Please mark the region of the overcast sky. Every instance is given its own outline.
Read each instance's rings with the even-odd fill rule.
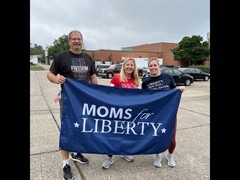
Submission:
[[[157,43],[161,42],[178,43],[184,36],[201,35],[205,41],[210,30],[210,0],[30,0],[30,43],[40,45],[44,48],[53,45],[54,40],[65,34],[67,35],[72,30],[80,30],[83,34],[85,46],[87,50],[109,49],[114,50],[121,50],[122,47],[134,46],[144,44]]]

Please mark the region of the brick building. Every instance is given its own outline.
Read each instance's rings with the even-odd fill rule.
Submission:
[[[136,46],[125,47],[120,50],[106,50],[102,49],[93,51],[87,50],[86,53],[90,55],[97,63],[108,63],[112,64],[122,62],[122,57],[141,58],[146,58],[155,57],[163,59],[163,64],[168,65],[182,66],[180,65],[182,64],[178,61],[174,61],[172,50],[173,49],[177,47],[179,45],[176,43],[155,43],[151,44],[147,44]]]
[[[174,43],[160,42],[161,43],[144,44],[136,46],[124,47],[120,49],[122,50],[106,50],[102,49],[93,51],[87,50],[86,53],[90,55],[96,62],[96,64],[99,63],[103,63],[112,64],[122,62],[122,57],[141,58],[147,58],[154,57],[161,58],[164,65],[173,65],[181,67],[187,66],[179,61],[175,61],[174,58],[172,51],[174,48],[178,47],[178,43]],[[205,63],[205,65],[210,67],[210,59],[209,57]],[[210,41],[210,38],[207,40]]]

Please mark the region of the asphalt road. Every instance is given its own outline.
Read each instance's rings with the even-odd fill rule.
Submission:
[[[203,180],[210,180],[210,81],[195,81],[192,85],[187,87],[183,93],[181,99],[178,112],[177,139],[177,145],[174,154],[176,162],[176,167],[172,168],[168,167],[166,159],[164,157],[161,168],[157,168],[153,166],[155,155],[138,155],[134,156],[134,162],[129,163],[118,156],[114,157],[115,162],[110,169],[104,170],[100,167],[106,156],[99,154],[84,154],[91,161],[87,165],[71,162],[73,175],[75,180],[140,180],[144,179],[149,180]],[[59,91],[59,85],[53,84],[48,81],[46,77],[47,71],[31,71],[30,74],[30,180],[57,180],[62,179],[61,159],[59,150],[58,150],[60,122],[59,111],[59,107],[58,103],[54,103],[54,99]],[[99,78],[99,84],[109,85],[109,79]]]

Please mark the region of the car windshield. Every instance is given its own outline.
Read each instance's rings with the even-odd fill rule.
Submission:
[[[111,65],[97,65],[97,68],[107,68]]]
[[[112,65],[108,68],[110,69],[114,69],[116,65]]]
[[[187,70],[187,68],[179,68],[179,70],[183,72]]]

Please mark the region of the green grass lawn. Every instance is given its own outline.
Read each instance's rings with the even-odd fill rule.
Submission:
[[[41,71],[45,69],[41,66],[39,65],[31,65],[30,63],[30,71]]]

